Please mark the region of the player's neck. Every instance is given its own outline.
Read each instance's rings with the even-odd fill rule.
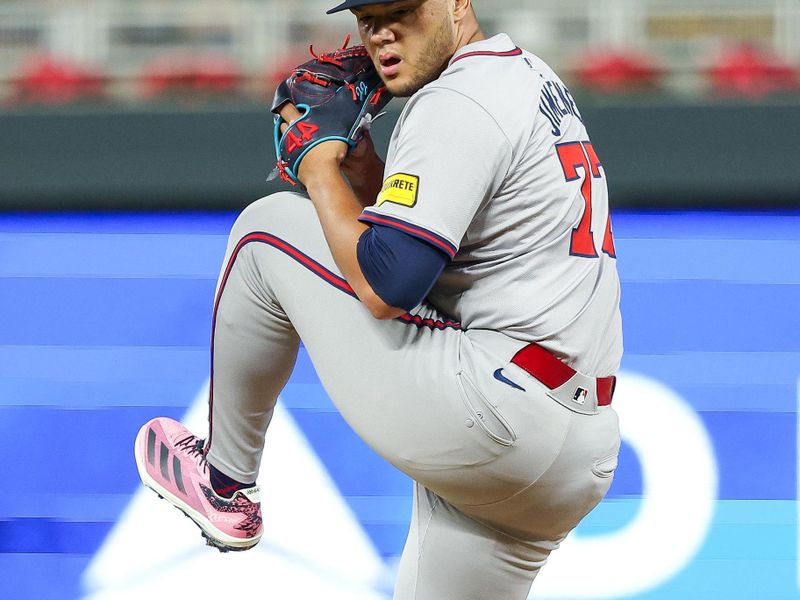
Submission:
[[[456,51],[457,52],[464,46],[486,39],[486,38],[477,23],[473,23],[466,27],[460,33],[457,44]]]

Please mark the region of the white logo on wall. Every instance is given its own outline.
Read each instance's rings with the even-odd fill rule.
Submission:
[[[642,470],[643,492],[636,515],[626,526],[607,535],[585,538],[572,534],[553,555],[533,585],[535,599],[574,598],[616,598],[638,594],[659,586],[681,571],[691,561],[705,539],[712,521],[717,494],[718,473],[712,445],[705,427],[694,410],[679,396],[662,384],[642,375],[622,372],[615,392],[614,405],[619,414],[622,437],[636,452]]]
[[[259,477],[265,532],[260,544],[247,552],[222,554],[204,545],[198,528],[174,508],[143,487],[136,495],[84,574],[85,600],[122,600],[235,597],[245,594],[249,597],[300,600],[323,598],[327,600],[388,600],[384,563],[305,438],[280,402],[272,419]],[[207,427],[207,389],[200,392],[183,421],[193,432],[204,432]]]
[[[393,578],[327,472],[288,413],[279,402],[272,421],[260,473],[265,530],[261,543],[249,552],[221,554],[204,546],[197,527],[149,490],[140,489],[83,577],[88,600],[156,600],[196,595],[226,597],[232,593],[285,600],[388,600]],[[633,595],[655,588],[677,574],[689,563],[708,534],[717,494],[717,470],[711,443],[700,418],[678,395],[653,379],[637,374],[621,373],[614,401],[623,437],[636,452],[642,469],[643,493],[636,516],[625,526],[607,535],[585,538],[573,534],[552,557],[537,579],[532,598],[616,598]],[[202,390],[183,421],[192,431],[201,432],[206,429],[207,391]]]

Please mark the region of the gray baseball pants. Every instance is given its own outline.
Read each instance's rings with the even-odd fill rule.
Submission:
[[[593,415],[575,413],[545,394],[547,388],[508,360],[525,344],[494,331],[461,329],[431,307],[421,306],[413,316],[387,321],[375,320],[338,274],[311,202],[300,194],[279,193],[253,203],[234,224],[217,290],[214,318],[209,460],[223,472],[243,482],[255,481],[275,401],[290,376],[302,338],[325,390],[349,425],[380,455],[415,480],[413,514],[396,584],[395,600],[523,600],[550,552],[604,496],[611,482],[619,446],[618,418],[611,407],[602,407]],[[517,388],[492,376],[498,368]]]

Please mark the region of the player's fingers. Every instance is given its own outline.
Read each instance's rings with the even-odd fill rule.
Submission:
[[[284,122],[281,126],[281,133],[284,133],[286,129],[288,129],[290,123],[301,117],[302,113],[292,104],[287,102],[279,111],[279,113]]]
[[[350,151],[350,155],[355,159],[361,158],[374,151],[374,146],[369,131],[365,131],[362,138],[355,147]]]

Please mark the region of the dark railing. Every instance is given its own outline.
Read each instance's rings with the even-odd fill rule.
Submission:
[[[67,110],[0,113],[0,210],[66,210],[237,209],[283,185],[265,182],[275,160],[271,140],[271,117],[266,106],[251,104],[221,108],[117,110],[73,107]],[[681,105],[643,98],[610,104],[583,103],[583,117],[607,174],[613,205],[618,207],[691,208],[726,207],[757,208],[800,207],[800,178],[798,140],[800,136],[800,103],[729,103]],[[374,134],[378,148],[385,148],[400,106],[391,106],[390,115],[376,123]]]

